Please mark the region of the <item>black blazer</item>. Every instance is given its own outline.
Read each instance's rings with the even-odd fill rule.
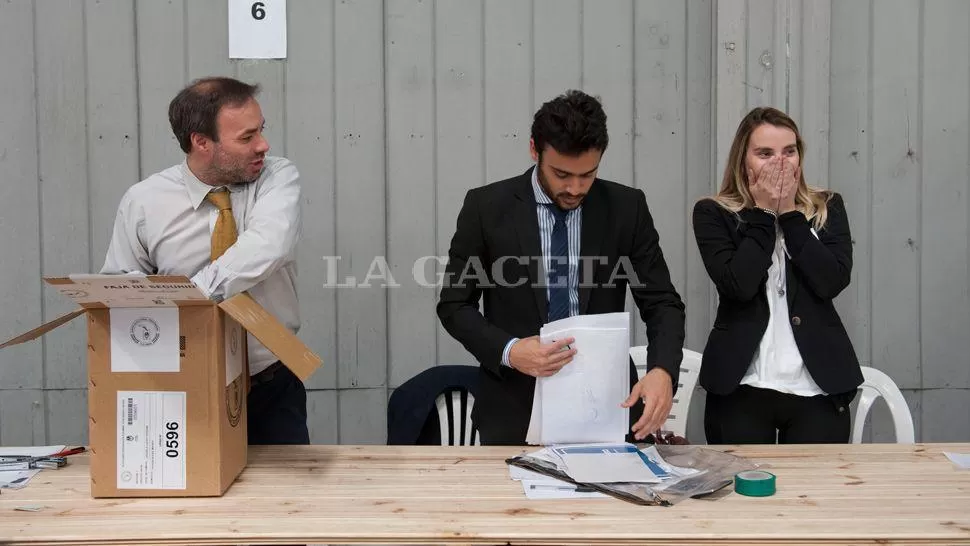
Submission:
[[[738,385],[749,366],[767,327],[769,310],[765,286],[776,236],[775,222],[770,214],[754,209],[745,209],[736,214],[724,209],[711,199],[698,201],[693,210],[694,232],[703,262],[718,291],[719,303],[716,318],[704,352],[699,382],[707,391],[722,395],[731,393]],[[818,386],[828,394],[843,394],[856,389],[863,381],[860,367],[849,338],[832,301],[850,282],[852,262],[852,243],[844,203],[837,193],[828,201],[828,220],[816,238],[804,214],[796,211],[781,215],[778,220],[790,259],[786,259],[787,297],[790,321],[797,346],[806,367]]]
[[[544,277],[538,266],[542,257],[538,221],[530,170],[522,175],[468,191],[459,214],[437,310],[442,326],[480,362],[480,384],[473,414],[484,444],[523,444],[530,419],[535,379],[501,364],[502,351],[512,338],[535,336],[547,319],[547,299]],[[580,261],[579,314],[595,314],[624,311],[627,284],[648,330],[648,369],[659,365],[669,372],[676,388],[684,338],[684,306],[671,281],[643,191],[597,178],[582,204],[581,257],[596,258]],[[615,270],[621,259],[632,266],[633,271]],[[631,380],[636,381],[636,373],[631,364]],[[477,304],[482,298],[484,315]]]

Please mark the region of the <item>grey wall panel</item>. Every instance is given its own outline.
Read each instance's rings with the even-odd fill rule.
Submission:
[[[872,161],[873,193],[870,197],[872,209],[871,257],[872,309],[872,365],[890,374],[901,388],[917,388],[921,386],[920,339],[920,323],[918,311],[920,307],[920,210],[913,205],[920,200],[921,170],[917,157],[920,146],[919,101],[919,74],[920,4],[906,0],[892,0],[873,12],[871,69]]]
[[[4,180],[0,187],[0,247],[9,258],[0,261],[0,275],[5,288],[0,297],[0,308],[5,309],[0,319],[0,337],[6,339],[27,331],[40,324],[42,319],[40,212],[40,202],[35,63],[35,22],[33,4],[25,2],[0,3],[0,51],[20,53],[3,55],[0,59],[0,98],[0,118],[3,122],[0,132],[0,172],[4,172]],[[7,389],[41,388],[43,384],[43,344],[35,342],[6,349],[0,359],[0,387]],[[9,411],[0,417],[0,427],[19,426],[16,414]]]
[[[467,190],[486,183],[484,126],[485,112],[484,80],[485,76],[484,55],[485,49],[483,0],[453,0],[435,2],[436,120],[437,145],[435,206],[437,255],[446,257],[455,228],[457,216]],[[438,362],[444,364],[475,364],[474,359],[438,324],[437,329]],[[438,272],[443,274],[443,265],[438,267]]]
[[[308,387],[318,389],[332,389],[336,387],[338,365],[336,343],[337,336],[336,289],[330,287],[338,281],[328,278],[328,264],[333,263],[336,278],[336,261],[326,261],[336,255],[336,153],[334,115],[335,102],[334,85],[334,6],[332,2],[306,2],[289,2],[288,37],[295,43],[314,43],[315,47],[289,47],[286,71],[285,136],[288,156],[296,165],[301,175],[302,218],[303,234],[298,251],[298,291],[301,303],[301,339],[324,360],[322,367],[308,382]],[[324,420],[335,419],[335,411],[319,417]]]
[[[341,259],[336,270],[344,276],[351,275],[361,283],[365,283],[376,258],[385,256],[386,247],[384,91],[383,86],[383,10],[380,2],[358,0],[337,3],[335,14],[335,76],[336,188],[337,210],[336,218],[337,254]],[[375,280],[371,285],[337,290],[337,381],[340,388],[386,386],[386,354],[387,348],[386,295]]]
[[[968,295],[970,276],[965,240],[968,229],[970,162],[956,160],[967,155],[970,145],[970,63],[966,62],[970,44],[967,26],[970,21],[970,2],[924,2],[921,90],[921,141],[917,159],[922,167],[920,192],[922,224],[920,242],[920,335],[922,387],[926,389],[948,387],[967,388],[970,383],[970,302]]]
[[[434,3],[421,0],[394,0],[387,3],[386,38],[387,194],[387,259],[395,286],[388,288],[388,362],[389,386],[396,386],[437,362],[436,345],[437,319],[435,314],[436,290],[432,287],[435,276],[435,169],[436,133],[434,31]]]
[[[87,117],[84,3],[77,1],[60,4],[42,3],[36,4],[36,65],[38,150],[39,156],[41,273],[45,276],[60,276],[89,270],[89,191],[86,123]],[[84,352],[77,349],[83,345],[85,333],[82,320],[74,322],[47,335],[41,342],[44,347],[44,388],[84,388]],[[46,285],[42,289],[43,320],[48,321],[73,310],[77,306]]]

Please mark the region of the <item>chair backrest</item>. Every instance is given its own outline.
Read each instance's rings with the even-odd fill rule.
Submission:
[[[693,393],[697,382],[701,364],[701,354],[684,348],[678,383],[678,387],[669,416],[664,426],[664,430],[670,431],[679,436],[686,437],[686,430],[688,414]],[[646,373],[647,351],[647,346],[636,346],[630,348],[630,356],[633,361],[640,379]]]
[[[478,431],[471,418],[472,409],[474,404],[474,396],[465,389],[451,389],[439,395],[435,401],[439,419],[441,442],[442,446],[454,446],[481,445]]]
[[[881,396],[889,408],[894,422],[896,443],[903,444],[913,444],[915,440],[914,426],[909,408],[902,394],[892,379],[885,373],[877,369],[863,366],[862,369],[864,381],[860,388],[859,402],[853,419],[851,443],[862,443],[863,430],[867,416],[875,400]]]

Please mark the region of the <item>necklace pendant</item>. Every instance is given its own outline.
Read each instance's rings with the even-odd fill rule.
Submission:
[[[783,288],[779,288],[778,290],[778,294],[779,296],[783,296],[785,295],[785,291]]]

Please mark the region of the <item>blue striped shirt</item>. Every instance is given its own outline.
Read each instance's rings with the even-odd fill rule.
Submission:
[[[579,307],[578,286],[580,242],[582,215],[582,205],[567,212],[566,221],[568,236],[568,276],[569,298],[569,316],[575,316],[579,314]],[[536,203],[536,212],[539,226],[540,244],[543,257],[543,269],[541,276],[544,282],[550,266],[550,253],[552,233],[555,222],[555,217],[549,206],[555,206],[553,201],[543,190],[538,181],[538,165],[532,171],[532,186]],[[504,349],[502,357],[502,365],[511,366],[508,359],[511,347],[520,338],[512,338]],[[547,302],[550,296],[550,290],[547,285]]]

